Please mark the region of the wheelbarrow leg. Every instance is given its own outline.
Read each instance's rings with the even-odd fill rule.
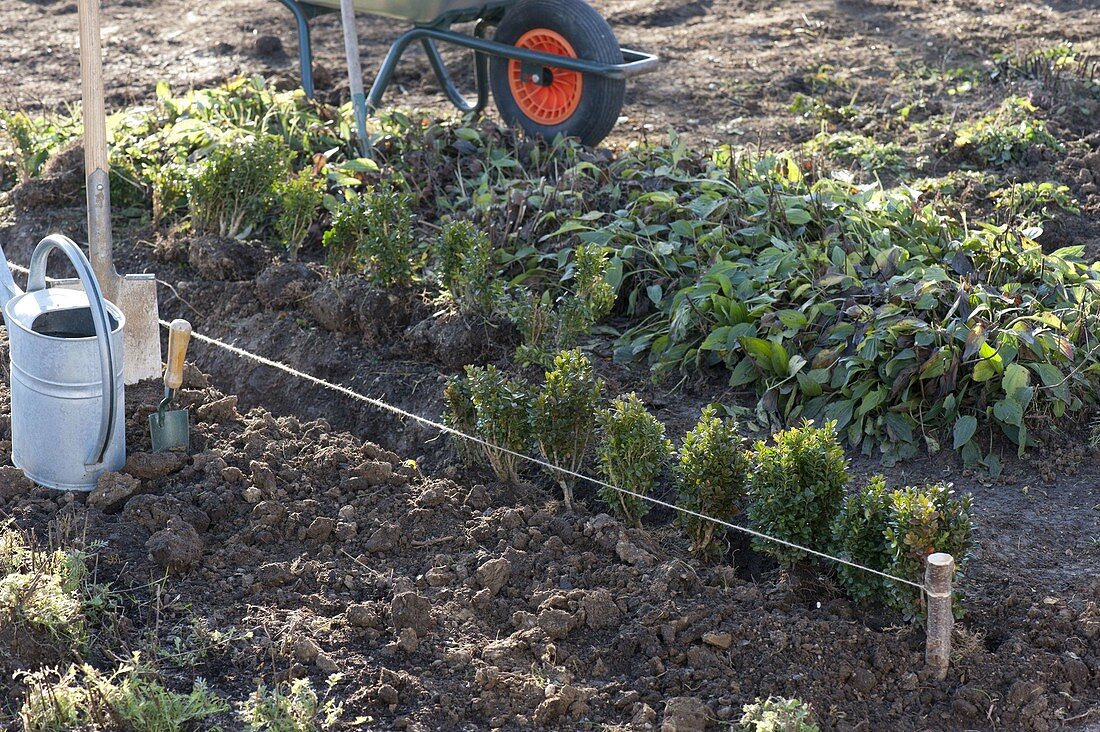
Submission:
[[[477,97],[475,103],[470,103],[458,89],[453,80],[439,52],[434,40],[422,37],[421,42],[434,72],[447,98],[461,111],[478,117],[487,105],[488,97],[488,60],[485,54],[475,51],[475,73]],[[477,29],[481,28],[480,22]]]
[[[314,85],[312,69],[312,54],[309,19],[301,5],[294,0],[279,0],[294,16],[297,29],[302,87],[308,98],[314,98]]]
[[[382,98],[391,81],[396,65],[411,42],[420,38],[423,32],[421,28],[414,28],[404,33],[395,40],[386,55],[378,72],[367,98],[366,105],[368,112],[374,112],[379,106]],[[285,2],[289,0],[280,0]]]

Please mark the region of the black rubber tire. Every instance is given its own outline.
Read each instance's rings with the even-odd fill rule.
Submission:
[[[574,113],[561,122],[553,125],[540,124],[526,115],[517,103],[512,93],[508,76],[509,59],[490,57],[490,84],[498,111],[506,124],[520,127],[532,136],[550,140],[559,134],[579,138],[584,145],[594,146],[604,139],[614,126],[622,110],[626,81],[585,74],[579,103]],[[493,37],[497,42],[513,45],[528,31],[542,27],[557,32],[571,44],[578,58],[602,63],[622,64],[623,57],[618,43],[606,20],[593,8],[582,0],[521,0],[507,10]]]

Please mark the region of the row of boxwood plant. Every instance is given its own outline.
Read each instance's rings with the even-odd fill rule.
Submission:
[[[604,385],[580,350],[559,352],[542,385],[533,388],[520,379],[507,376],[494,366],[467,366],[464,377],[451,378],[445,390],[448,425],[482,440],[476,447],[502,481],[520,481],[522,457],[538,450],[554,480],[561,485],[567,506],[592,443],[603,484],[598,487],[601,499],[623,519],[638,525],[651,506],[647,498],[666,473],[671,473],[678,492],[677,524],[684,530],[693,553],[701,557],[719,555],[727,548],[726,525],[744,514],[751,526],[761,533],[919,583],[925,557],[936,550],[954,554],[960,569],[967,561],[970,544],[970,496],[955,497],[949,486],[942,483],[889,490],[884,477],[876,476],[857,491],[849,493],[848,462],[832,421],[819,428],[809,421],[748,447],[732,422],[722,419],[714,406],[705,407],[697,424],[684,436],[678,458],[662,424],[633,392],[602,405]],[[916,589],[849,566],[838,564],[837,579],[855,600],[881,600],[912,618],[919,617],[921,597]],[[788,567],[808,559],[806,551],[756,537],[752,545]]]

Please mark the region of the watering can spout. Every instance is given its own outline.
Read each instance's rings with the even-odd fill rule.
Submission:
[[[10,300],[15,297],[24,292],[16,285],[8,262],[1,246],[0,249],[0,308]]]

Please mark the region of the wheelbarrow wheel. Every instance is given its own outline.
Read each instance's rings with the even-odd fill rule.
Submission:
[[[516,60],[492,57],[490,63],[490,82],[496,105],[505,123],[523,128],[528,134],[550,140],[559,134],[576,137],[585,145],[596,145],[606,137],[618,119],[623,104],[625,81],[554,68],[531,67]],[[496,41],[521,48],[608,64],[622,64],[623,58],[619,45],[606,20],[584,0],[520,0],[505,13],[494,35]]]

